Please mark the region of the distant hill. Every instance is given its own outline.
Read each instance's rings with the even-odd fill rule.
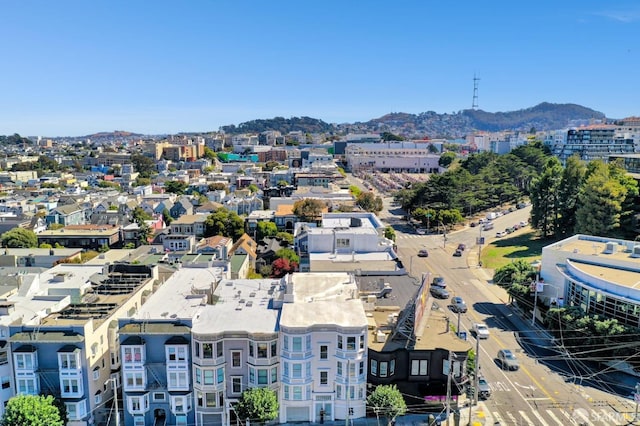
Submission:
[[[118,138],[137,137],[141,137],[144,135],[125,131],[116,131],[110,132],[101,132],[90,135],[84,137],[92,139],[111,138]]]
[[[393,113],[365,122],[329,124],[321,120],[308,117],[295,117],[288,119],[282,117],[254,120],[235,125],[223,126],[219,129],[231,134],[246,133],[258,133],[269,130],[279,131],[284,134],[294,131],[301,131],[305,133],[360,133],[367,132],[376,133],[389,132],[407,137],[461,137],[476,131],[500,131],[513,130],[528,131],[533,128],[537,130],[550,130],[566,128],[572,121],[607,120],[603,113],[575,104],[562,104],[542,103],[534,107],[515,111],[493,113],[480,110],[465,110],[451,114],[439,114],[433,111],[416,114],[402,113]]]

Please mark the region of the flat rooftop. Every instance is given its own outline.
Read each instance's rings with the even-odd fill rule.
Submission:
[[[137,319],[156,319],[175,318],[192,319],[198,310],[202,309],[203,305],[206,301],[206,291],[212,293],[223,273],[222,268],[197,268],[183,267],[176,271],[169,279],[164,282],[139,310],[135,317]]]
[[[291,276],[293,287],[294,303],[283,303],[281,322],[283,326],[304,328],[323,324],[336,325],[344,327],[366,327],[367,321],[357,285],[353,277],[346,273],[296,273]]]
[[[280,296],[280,281],[271,279],[261,279],[259,280],[224,280],[220,282],[214,293],[214,304],[201,307],[194,319],[192,329],[195,334],[248,333],[256,334],[263,333],[269,334],[278,332],[278,319],[280,315],[280,310],[274,307],[273,299]]]
[[[604,263],[608,261],[607,259],[628,262],[630,266],[640,269],[640,257],[633,257],[633,247],[638,246],[640,247],[640,243],[636,242],[611,238],[612,239],[582,235],[578,235],[558,242],[545,247],[544,250],[549,251],[561,251],[574,254],[580,254],[584,256],[594,256],[594,262],[597,257],[599,263]],[[612,252],[607,250],[607,244],[611,244],[613,248]]]
[[[309,253],[309,263],[311,272],[346,272],[355,273],[356,270],[367,271],[374,271],[379,272],[381,276],[385,273],[393,273],[401,269],[396,259],[394,259],[389,251],[377,252],[346,254],[320,253]]]
[[[640,288],[640,272],[615,268],[606,266],[597,265],[571,260],[570,263],[578,269],[592,276],[606,280],[625,287],[636,289]]]

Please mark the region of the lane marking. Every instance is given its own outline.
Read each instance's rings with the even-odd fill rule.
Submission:
[[[519,410],[518,413],[523,420],[531,426],[536,426],[528,417],[523,410]]]
[[[547,413],[558,425],[563,426],[564,426],[564,422],[560,421],[554,413],[550,410],[546,410]]]

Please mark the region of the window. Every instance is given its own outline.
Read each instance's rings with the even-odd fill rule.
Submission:
[[[337,376],[342,376],[343,374],[342,366],[342,362],[338,361],[337,364]]]
[[[217,384],[220,384],[224,382],[224,368],[221,367],[216,370],[216,380]]]
[[[102,393],[103,392],[99,391],[94,395],[94,404],[100,404],[102,400]]]
[[[78,394],[80,391],[80,384],[78,379],[63,379],[61,385],[62,393],[64,397],[64,394]]]
[[[328,383],[328,372],[326,371],[321,371],[320,374],[320,384],[323,385],[327,385]]]
[[[328,346],[326,345],[321,345],[320,348],[320,359],[328,359]]]
[[[283,336],[283,349],[286,351],[290,350],[289,349],[289,338],[285,336],[284,338]]]
[[[302,400],[302,386],[293,386],[293,400]]]
[[[289,400],[290,398],[289,390],[289,386],[284,385],[284,398],[285,400]]]
[[[358,374],[359,376],[363,376],[364,374],[364,362],[362,361],[360,362],[359,363],[359,369]]]
[[[292,340],[292,351],[301,352],[302,350],[302,337],[293,337]]]
[[[197,392],[196,394],[197,406],[200,407],[212,408],[217,406],[217,393],[213,392],[203,393],[205,392]]]
[[[258,384],[261,385],[265,385],[269,383],[269,374],[268,376],[269,371],[266,369],[258,369]]]
[[[188,388],[189,385],[186,371],[184,372],[169,372],[168,377],[168,386],[169,390],[178,388],[183,389]]]
[[[224,355],[223,348],[223,342],[221,341],[217,342],[216,343],[216,356],[219,358],[223,356]]]
[[[7,377],[2,377],[1,382],[1,388],[3,389],[7,389],[11,387],[10,377],[6,376]]]
[[[377,373],[378,361],[374,359],[371,359],[371,363],[370,372],[372,376],[377,376]]]
[[[94,381],[99,379],[100,375],[100,369],[99,367],[95,367],[93,370],[93,379]]]
[[[364,335],[360,335],[359,338],[359,349],[363,350],[365,342]]]
[[[124,380],[124,384],[125,388],[139,388],[144,387],[144,372],[140,371],[141,372],[125,372]]]
[[[239,368],[237,367],[241,367],[241,351],[233,351],[231,352],[232,362],[232,367]]]
[[[339,248],[349,248],[350,246],[350,239],[341,238],[337,238],[336,241],[336,247]]]
[[[168,362],[182,362],[186,361],[186,352],[187,346],[167,346],[167,350],[166,354]]]
[[[124,362],[143,362],[142,351],[143,348],[140,346],[125,346],[123,350],[124,354]]]
[[[15,356],[16,365],[16,369],[22,370],[26,369],[30,370],[34,368],[33,355],[32,353],[16,353]]]
[[[60,353],[58,354],[59,360],[59,364],[61,369],[77,369],[78,367],[77,358],[75,353]]]
[[[210,343],[204,343],[202,344],[203,356],[201,357],[208,359],[212,359],[213,357],[213,345]]]
[[[166,396],[164,392],[154,392],[152,395],[153,401],[156,402],[163,402],[166,400]]]
[[[257,344],[257,357],[259,358],[263,358],[263,359],[268,357],[268,343],[266,342],[260,342],[258,343]]]
[[[352,351],[356,349],[356,337],[354,336],[351,336],[347,337],[347,350],[348,350]]]
[[[339,335],[337,337],[337,348],[339,349],[343,349],[343,337]]]
[[[296,364],[292,364],[292,377],[295,378],[302,378],[302,364],[298,363],[294,363]]]
[[[254,357],[254,343],[252,342],[250,343],[249,344],[249,357]]]
[[[411,367],[411,375],[416,376],[416,375],[425,376],[427,375],[427,360],[412,360]]]
[[[271,383],[276,383],[277,381],[277,367],[273,367],[271,370]]]
[[[277,341],[273,341],[272,343],[271,341],[271,357],[276,357],[277,355]]]
[[[17,388],[18,394],[32,394],[30,395],[36,394],[38,390],[36,386],[36,382],[35,379],[17,379]]]
[[[214,370],[209,369],[205,369],[204,371],[203,369],[203,384],[206,385],[213,385],[215,384],[214,379]]]
[[[148,408],[148,399],[146,395],[144,396],[128,396],[129,407],[129,411],[133,413],[141,413],[145,412]]]
[[[393,359],[389,361],[389,376],[393,376],[395,373],[395,359]]]
[[[190,409],[189,402],[189,396],[171,396],[171,409],[174,413],[179,414],[186,413]]]
[[[145,417],[143,416],[134,416],[134,426],[145,426]]]
[[[387,377],[388,371],[388,363],[385,361],[379,363],[379,373],[380,377]]]
[[[0,350],[0,365],[4,365],[8,363],[8,353],[6,350],[2,350],[1,352]]]
[[[242,391],[242,377],[237,377],[237,376],[231,378],[232,382],[232,393],[237,394],[241,393]]]

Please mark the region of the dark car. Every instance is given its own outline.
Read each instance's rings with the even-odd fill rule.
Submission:
[[[421,249],[420,251],[419,249],[418,256],[421,257],[428,257],[428,255],[429,255],[427,250],[425,249]]]
[[[449,297],[449,293],[445,288],[436,286],[432,286],[430,289],[430,293],[436,298],[441,299],[448,299]]]
[[[463,251],[466,249],[466,245],[462,243],[460,243],[457,248],[458,250]]]
[[[446,287],[446,283],[443,277],[439,276],[438,276],[433,279],[432,284],[434,286],[438,286],[444,288]]]
[[[470,225],[471,227],[475,227],[478,226],[478,223],[474,222],[471,222]]]
[[[454,257],[461,257],[462,255],[462,251],[459,249],[457,249],[453,254]]]
[[[453,312],[458,313],[466,313],[467,311],[467,306],[462,297],[456,296],[451,299],[451,303],[450,308]]]

